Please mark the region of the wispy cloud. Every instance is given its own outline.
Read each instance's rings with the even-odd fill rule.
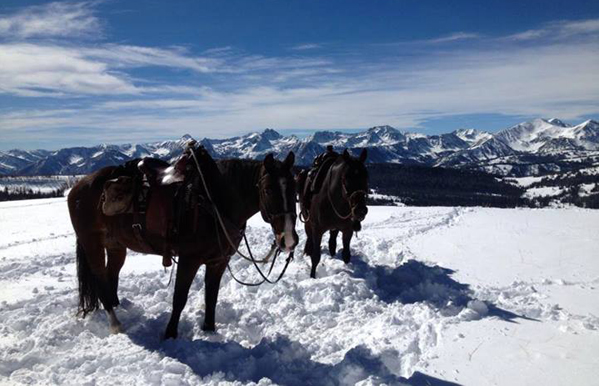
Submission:
[[[441,43],[458,41],[459,40],[476,39],[481,37],[481,35],[476,33],[461,32],[457,32],[448,35],[437,38],[427,40],[426,42],[431,43]]]
[[[304,44],[296,45],[289,48],[292,50],[301,51],[312,50],[317,49],[323,47],[319,44],[311,43],[306,43],[308,44]]]
[[[541,28],[533,29],[507,36],[503,39],[517,41],[529,41],[542,38],[557,39],[564,39],[571,38],[576,36],[595,35],[599,33],[599,19],[586,19],[588,20],[572,21],[560,21],[549,23]]]
[[[399,127],[418,127],[426,118],[461,114],[498,113],[513,115],[559,116],[565,119],[572,119],[599,111],[599,70],[599,44],[588,42],[579,44],[555,44],[534,48],[516,47],[499,51],[494,49],[444,53],[429,57],[416,67],[403,67],[399,62],[389,62],[370,72],[348,78],[344,73],[326,82],[303,87],[284,88],[273,85],[258,87],[244,85],[231,91],[202,88],[193,97],[171,98],[166,95],[157,98],[139,97],[122,101],[108,101],[73,113],[63,112],[46,119],[36,118],[35,125],[29,125],[25,111],[22,116],[0,117],[0,130],[7,130],[16,125],[22,130],[31,127],[57,128],[68,123],[76,127],[101,128],[103,135],[146,128],[139,140],[147,139],[148,133],[171,132],[176,135],[188,132],[199,137],[205,136],[222,137],[265,127],[290,128],[307,127],[317,129],[348,127],[363,127],[386,123]]]
[[[364,127],[379,124],[389,124],[400,127],[417,127],[432,116],[493,113],[513,115],[558,116],[568,120],[599,112],[599,19],[579,21],[558,21],[534,30],[493,38],[469,32],[458,32],[425,41],[414,42],[410,57],[401,56],[408,46],[377,46],[373,56],[372,47],[344,48],[344,54],[327,53],[307,47],[285,56],[266,56],[226,47],[195,53],[188,47],[153,47],[97,42],[93,44],[57,39],[50,41],[11,41],[0,44],[0,93],[29,97],[59,97],[64,102],[47,109],[0,109],[0,132],[4,140],[28,135],[49,136],[77,127],[68,136],[96,142],[103,141],[149,140],[188,133],[197,136],[223,137],[265,127],[318,129]],[[177,72],[177,77],[153,79],[150,71],[136,72],[141,67]]]
[[[2,66],[0,73],[0,92],[26,96],[52,95],[57,96],[68,94],[74,95],[123,94],[133,94],[138,92],[133,84],[128,80],[126,75],[110,72],[106,63],[91,60],[83,55],[76,49],[54,46],[47,46],[24,43],[0,44],[0,62]]]
[[[22,39],[36,37],[46,38],[53,37],[66,37],[70,38],[85,37],[98,37],[102,31],[100,21],[94,14],[94,2],[55,2],[38,6],[31,6],[10,14],[0,15],[0,35],[4,38],[11,38]]]

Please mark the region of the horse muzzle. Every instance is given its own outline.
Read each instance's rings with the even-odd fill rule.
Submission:
[[[290,232],[283,232],[275,234],[276,243],[279,249],[286,253],[293,251],[299,242],[299,238],[297,233],[294,230]]]
[[[351,211],[353,212],[353,214],[352,219],[356,221],[363,221],[365,218],[368,212],[368,210],[366,206],[360,206]]]

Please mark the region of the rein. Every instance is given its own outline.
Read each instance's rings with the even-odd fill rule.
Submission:
[[[267,200],[263,199],[267,196],[260,188],[261,181],[267,176],[262,176],[256,186],[258,189],[260,198],[259,203],[261,215],[266,222],[271,223],[274,219],[278,217],[282,217],[288,215],[292,215],[294,218],[298,216],[292,211],[279,212],[275,214],[271,214],[269,210]]]
[[[238,254],[247,260],[251,261],[263,279],[260,283],[246,283],[237,279],[233,274],[229,263],[227,263],[227,268],[234,280],[240,284],[248,286],[257,286],[267,282],[271,284],[275,284],[280,281],[287,269],[289,264],[293,259],[293,251],[290,252],[284,268],[278,277],[274,282],[268,279],[260,269],[257,263],[267,262],[274,252],[275,254],[269,270],[268,275],[272,272],[276,259],[281,252],[280,248],[276,247],[276,240],[273,244],[269,252],[265,258],[261,260],[256,260],[252,254],[244,229],[243,235],[248,253],[251,256],[249,258],[242,254],[232,241],[228,233],[218,209],[211,197],[203,174],[193,148],[190,152],[194,160],[207,196],[214,209],[218,223],[220,224],[224,234],[231,247],[233,248],[234,252]],[[222,252],[222,247],[219,235],[217,231],[217,238]]]
[[[227,268],[233,279],[238,283],[242,285],[249,286],[258,286],[266,282],[270,284],[275,284],[279,282],[284,275],[290,263],[294,258],[292,250],[286,260],[285,266],[275,281],[269,280],[267,276],[270,276],[277,258],[281,254],[281,249],[277,248],[270,266],[268,273],[265,275],[253,259],[253,263],[256,269],[262,277],[261,281],[254,283],[250,283],[244,282],[235,277],[229,263],[227,264]],[[244,233],[244,238],[246,246],[251,256],[251,251],[246,237]],[[271,247],[271,250],[275,248],[277,244],[273,243],[273,247]],[[220,244],[220,237],[219,239],[219,246]]]
[[[331,174],[332,167],[328,170],[327,180],[328,178],[327,196],[335,214],[342,220],[346,220],[351,218],[354,214],[354,207],[352,207],[351,202],[352,197],[357,194],[361,194],[368,195],[364,190],[357,190],[351,193],[351,195],[347,196],[347,190],[342,180],[341,184],[342,190],[342,197],[348,204],[350,208],[350,213],[346,216],[341,215],[336,208],[334,203],[331,197],[330,189],[331,185],[331,178],[332,172]]]
[[[205,179],[198,161],[196,157],[195,153],[192,148],[190,152],[193,158],[198,171],[208,199],[212,205],[216,215],[219,224],[220,224],[223,231],[228,242],[233,249],[235,253],[239,254],[243,259],[253,262],[264,263],[268,262],[274,251],[272,248],[268,254],[264,258],[256,261],[253,257],[248,257],[239,251],[230,238],[229,234],[223,221],[219,211],[217,207],[212,199],[206,183]]]

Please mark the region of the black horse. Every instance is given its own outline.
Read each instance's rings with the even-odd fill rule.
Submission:
[[[324,233],[330,230],[329,249],[332,257],[336,254],[336,239],[340,230],[343,236],[343,248],[342,255],[345,263],[350,263],[350,242],[354,232],[361,229],[361,222],[365,217],[367,213],[366,201],[368,189],[368,174],[364,163],[367,156],[367,150],[363,149],[359,157],[352,157],[346,149],[342,155],[329,156],[322,163],[312,179],[298,179],[298,188],[301,211],[304,217],[307,238],[304,253],[310,256],[312,262],[311,277],[316,278],[316,269],[321,257],[320,244]],[[304,198],[307,193],[311,195],[308,203]],[[319,179],[323,180],[320,184]]]
[[[185,180],[206,181],[188,185],[187,194],[195,197],[192,208],[179,216],[178,234],[176,240],[168,242],[162,234],[148,234],[144,243],[134,232],[135,214],[120,214],[108,217],[100,210],[104,185],[107,181],[128,173],[126,169],[117,167],[106,167],[80,180],[73,188],[67,198],[71,219],[77,238],[77,254],[80,304],[79,311],[84,315],[99,308],[99,299],[109,316],[111,333],[121,332],[121,327],[113,308],[119,304],[117,295],[118,277],[126,256],[127,248],[143,253],[162,254],[168,249],[179,256],[175,285],[172,314],[165,333],[164,338],[177,338],[180,315],[187,301],[189,289],[200,265],[206,264],[205,283],[205,316],[203,330],[215,331],[215,311],[221,278],[231,257],[235,252],[241,240],[246,221],[259,211],[272,228],[278,247],[285,251],[292,251],[297,244],[294,179],[291,172],[295,156],[291,151],[283,162],[276,161],[270,153],[263,161],[235,160],[215,161],[201,148],[194,153],[203,178],[191,160]],[[174,191],[181,188],[179,184],[151,187],[146,213],[147,229],[171,215]],[[217,210],[222,221],[217,220]]]

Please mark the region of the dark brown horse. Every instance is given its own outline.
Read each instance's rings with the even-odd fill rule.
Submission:
[[[272,228],[278,248],[285,251],[292,251],[299,240],[294,226],[296,218],[294,180],[291,170],[294,162],[294,153],[289,153],[284,162],[276,161],[270,153],[263,161],[239,160],[215,161],[201,148],[194,152],[206,184],[200,183],[200,174],[191,160],[183,183],[151,187],[146,212],[147,233],[145,243],[135,234],[134,227],[138,218],[133,214],[104,215],[100,207],[104,184],[109,180],[131,173],[122,167],[106,167],[82,179],[69,193],[68,202],[71,219],[77,238],[77,254],[80,304],[78,309],[83,315],[99,308],[99,299],[109,316],[111,333],[122,330],[113,308],[119,304],[117,293],[119,272],[124,262],[127,249],[145,253],[163,255],[167,250],[179,256],[175,285],[172,314],[165,333],[164,338],[177,338],[180,315],[187,301],[189,289],[200,265],[206,264],[205,283],[205,316],[203,330],[215,331],[215,311],[221,278],[228,263],[241,241],[246,221],[259,211]],[[179,215],[177,237],[169,240],[163,232],[152,232],[153,228],[162,229],[155,225],[165,218],[172,218],[173,198],[177,196],[192,196],[192,206]],[[216,218],[216,211],[221,214],[223,227]],[[208,201],[210,196],[214,204]]]
[[[326,173],[322,176],[323,182],[313,194],[309,203],[309,208],[302,207],[301,212],[305,214],[305,229],[307,237],[304,253],[310,256],[312,262],[311,277],[316,278],[316,270],[321,258],[321,241],[324,233],[330,230],[329,249],[332,257],[336,254],[336,241],[339,231],[342,231],[343,247],[342,255],[345,263],[350,263],[350,242],[354,232],[361,229],[361,222],[367,214],[366,200],[368,189],[368,174],[364,163],[367,156],[367,150],[363,149],[359,158],[353,157],[345,150],[343,154],[327,160],[320,166],[326,168]],[[304,203],[303,196],[306,192],[306,186],[301,186],[306,182],[300,180],[298,186],[300,194],[300,203]],[[331,165],[325,165],[328,161]]]

